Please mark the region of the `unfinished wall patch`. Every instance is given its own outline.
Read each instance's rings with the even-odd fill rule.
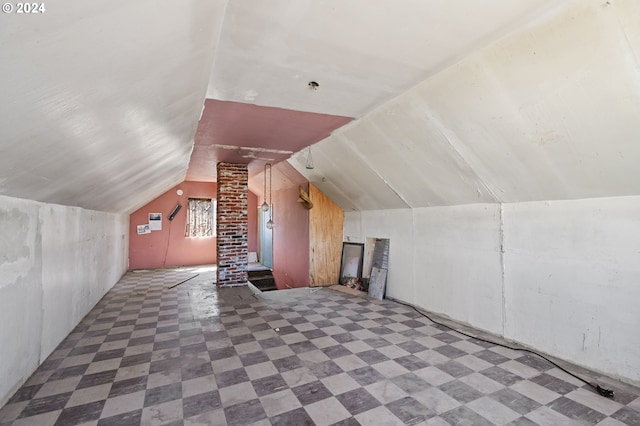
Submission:
[[[39,229],[37,208],[20,206],[13,202],[10,197],[0,197],[0,204],[4,207],[0,209],[0,288],[15,282],[20,277],[24,276],[33,266],[33,259],[39,240]]]

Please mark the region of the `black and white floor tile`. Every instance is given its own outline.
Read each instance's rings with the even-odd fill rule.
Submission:
[[[248,288],[215,289],[213,272],[186,269],[128,272],[0,410],[0,425],[323,425],[603,425],[640,425],[640,394],[621,384],[614,399],[603,398],[579,381],[538,357],[470,338],[433,323],[408,307],[386,300],[381,302],[326,289],[315,291],[304,289],[255,294]],[[200,272],[196,277],[171,289],[170,287]]]

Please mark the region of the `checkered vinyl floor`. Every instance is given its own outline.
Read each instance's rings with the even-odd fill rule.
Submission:
[[[469,338],[434,324],[411,309],[388,300],[381,302],[324,289],[313,293],[306,289],[271,292],[257,297],[247,288],[215,289],[213,272],[207,272],[170,290],[170,286],[194,275],[195,269],[128,272],[0,410],[0,425],[315,425],[537,425],[640,425],[640,397],[621,384],[613,400],[601,397],[570,376],[537,357]]]

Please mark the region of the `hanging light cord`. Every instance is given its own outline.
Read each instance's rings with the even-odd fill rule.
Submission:
[[[271,221],[272,219],[272,212],[273,208],[272,201],[272,174],[271,165],[270,163],[268,164],[269,168],[269,205],[270,207],[269,212],[270,216],[269,217]]]
[[[269,204],[267,202],[267,171],[271,167],[270,163],[265,163],[264,170],[264,185],[263,198],[263,202],[260,208],[261,208],[262,212],[267,212],[270,208]]]

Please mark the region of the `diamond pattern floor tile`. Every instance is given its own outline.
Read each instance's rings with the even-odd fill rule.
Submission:
[[[541,358],[465,336],[431,322],[408,307],[387,300],[379,301],[326,289],[313,291],[301,289],[255,294],[248,288],[217,289],[213,283],[216,273],[199,271],[198,276],[174,288],[169,287],[195,275],[195,268],[130,272],[105,296],[0,410],[0,425],[126,425],[149,424],[176,425],[371,425],[383,424],[468,425],[640,425],[640,396],[636,389],[621,384],[614,400],[605,399]]]

